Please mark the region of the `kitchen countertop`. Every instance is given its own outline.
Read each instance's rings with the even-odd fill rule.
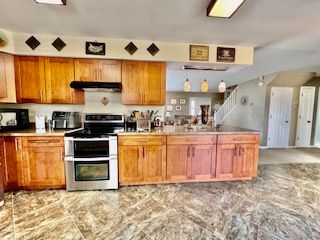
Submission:
[[[162,129],[157,130],[153,130],[150,132],[126,132],[118,133],[119,136],[142,135],[182,135],[197,134],[201,135],[220,134],[260,134],[260,132],[256,130],[247,129],[238,127],[230,126],[223,126],[219,128],[214,128],[210,127],[202,128],[197,126],[192,129],[187,129],[186,127],[180,126],[166,126]]]
[[[39,137],[44,136],[64,136],[64,133],[70,131],[70,129],[59,129],[52,131],[48,131],[47,129],[45,133],[37,133],[35,128],[30,128],[32,129],[20,130],[15,130],[7,132],[0,132],[0,137],[9,136],[14,136],[18,137],[29,136]]]

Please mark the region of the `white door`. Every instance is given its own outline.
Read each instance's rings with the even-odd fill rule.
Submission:
[[[289,143],[290,127],[292,100],[293,89],[285,87],[272,87],[271,89],[270,106],[269,113],[268,136],[268,147],[279,148],[284,147],[288,147]]]
[[[309,147],[311,142],[312,123],[313,121],[314,104],[315,96],[315,87],[301,87],[300,90],[299,106],[298,115],[297,125],[296,138],[296,146],[301,147]]]

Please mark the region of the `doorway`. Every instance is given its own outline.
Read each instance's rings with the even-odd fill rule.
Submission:
[[[312,126],[313,120],[314,107],[315,93],[315,87],[310,86],[306,87],[307,86],[302,86],[300,89],[299,105],[298,116],[297,124],[296,139],[296,146],[299,147],[310,147],[311,143]]]
[[[289,143],[290,128],[290,124],[292,108],[292,101],[293,89],[286,87],[271,87],[270,105],[269,112],[268,135],[267,144],[269,148],[277,148],[288,147]]]

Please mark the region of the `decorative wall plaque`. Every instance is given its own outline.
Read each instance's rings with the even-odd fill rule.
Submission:
[[[32,36],[28,39],[27,39],[25,43],[33,50],[35,50],[40,44],[40,42],[33,36]]]
[[[149,53],[153,56],[155,56],[159,51],[159,49],[153,42],[147,49]]]
[[[209,61],[209,46],[197,45],[190,45],[190,60],[201,61]]]
[[[66,45],[66,43],[58,37],[52,44],[52,46],[53,46],[59,51],[61,51]]]
[[[231,48],[219,47],[217,49],[217,62],[235,62],[235,56],[236,50],[235,48]]]
[[[93,42],[86,42],[86,54],[95,55],[105,55],[105,47],[106,49],[105,43]]]
[[[125,48],[126,51],[131,55],[133,55],[138,49],[134,43],[132,42],[130,42]]]

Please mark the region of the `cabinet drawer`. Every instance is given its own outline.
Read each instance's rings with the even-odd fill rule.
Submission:
[[[258,143],[259,141],[259,135],[251,134],[249,135],[219,135],[218,138],[218,144],[225,144],[248,143]]]
[[[119,139],[119,144],[122,145],[129,145],[133,146],[142,145],[146,146],[149,145],[162,145],[166,144],[166,137],[164,136],[147,136],[143,135],[145,136],[120,136]]]
[[[64,146],[63,137],[53,137],[47,136],[49,137],[27,137],[23,138],[22,142],[24,147],[39,146]]]
[[[216,143],[217,135],[177,135],[173,136],[168,136],[167,139],[167,144],[170,145],[181,145],[200,144],[204,145],[207,144],[214,144]]]

